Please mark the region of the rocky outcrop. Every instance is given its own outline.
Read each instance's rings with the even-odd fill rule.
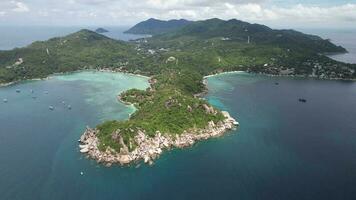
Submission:
[[[114,132],[112,137],[120,143],[122,147],[119,152],[109,147],[104,151],[100,151],[98,147],[99,146],[98,131],[97,129],[92,129],[88,127],[79,140],[80,144],[79,147],[81,152],[100,163],[103,163],[107,166],[114,164],[126,165],[138,161],[142,160],[146,163],[152,164],[153,160],[157,159],[164,150],[170,149],[175,147],[178,148],[182,148],[190,146],[199,141],[214,137],[219,137],[229,130],[231,130],[238,125],[238,122],[230,116],[228,112],[222,112],[226,119],[215,124],[212,120],[209,122],[207,127],[203,129],[192,129],[181,134],[173,136],[168,134],[163,134],[157,131],[154,137],[148,137],[143,130],[139,130],[134,138],[137,147],[133,151],[128,151],[128,147],[124,144],[122,145],[123,142],[119,132]]]

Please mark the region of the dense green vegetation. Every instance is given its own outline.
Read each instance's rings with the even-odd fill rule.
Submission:
[[[54,73],[67,72],[82,69],[105,67],[126,68],[133,70],[146,66],[145,62],[150,63],[149,59],[143,59],[135,50],[133,44],[128,43],[111,39],[104,36],[88,30],[82,30],[78,32],[61,38],[55,38],[42,42],[35,42],[27,47],[23,48],[18,48],[8,51],[0,51],[0,83],[15,81],[34,78],[42,78]],[[20,58],[24,62],[18,62]]]
[[[101,142],[100,148],[103,150],[108,146],[118,150],[121,146],[117,142],[113,144],[113,134],[116,130],[119,132],[127,146],[134,145],[133,137],[137,132],[139,130],[143,131],[149,136],[154,136],[157,130],[164,134],[171,134],[173,135],[180,134],[187,130],[206,127],[209,121],[213,121],[216,123],[224,119],[223,115],[219,112],[215,113],[208,113],[204,107],[210,105],[205,101],[194,97],[190,95],[185,95],[178,89],[173,89],[165,88],[165,89],[154,91],[148,91],[130,90],[121,95],[123,100],[133,103],[138,109],[127,121],[113,121],[107,122],[97,127],[100,131],[99,138]]]
[[[153,35],[160,34],[176,30],[183,27],[188,24],[193,23],[190,21],[182,19],[178,20],[173,20],[165,21],[152,18],[151,18],[147,20],[139,23],[128,30],[124,33],[139,34],[144,34]]]
[[[121,135],[126,145],[131,149],[135,147],[133,138],[139,129],[151,137],[158,131],[164,134],[181,134],[186,130],[205,127],[209,121],[218,122],[224,118],[219,111],[211,113],[207,111],[208,103],[193,96],[204,91],[205,87],[202,81],[205,75],[226,71],[239,70],[261,73],[283,75],[297,75],[324,78],[356,79],[356,65],[347,64],[335,61],[322,54],[332,52],[345,52],[345,49],[319,37],[305,34],[291,30],[274,30],[262,25],[248,23],[236,20],[225,21],[217,19],[205,20],[207,21],[190,22],[176,29],[166,28],[171,26],[172,21],[156,26],[157,35],[152,37],[129,42],[117,41],[88,30],[83,30],[65,37],[55,38],[42,42],[36,42],[24,48],[20,48],[9,51],[0,51],[0,83],[45,77],[53,73],[66,72],[82,69],[89,69],[108,68],[114,70],[141,74],[151,76],[151,87],[145,91],[133,89],[120,95],[122,101],[132,103],[138,108],[127,121],[110,121],[102,124],[97,127],[100,131],[99,137],[102,151],[108,146],[118,150],[121,144],[115,139],[117,134]]]

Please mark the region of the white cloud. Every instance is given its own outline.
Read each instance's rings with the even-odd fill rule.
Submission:
[[[346,24],[349,26],[356,22],[356,0],[349,0],[355,3],[341,4],[336,3],[328,5],[323,4],[289,4],[286,8],[276,0],[168,0],[71,0],[0,0],[0,17],[8,19],[5,21],[26,21],[26,23],[40,23],[55,24],[78,25],[113,25],[132,24],[151,17],[163,19],[182,18],[186,18],[192,20],[198,20],[218,17],[216,18],[228,19],[235,18],[251,22],[274,24],[290,24],[298,23],[302,25],[314,25],[327,26],[331,24]]]
[[[323,7],[311,6],[306,6],[299,4],[289,8],[285,8],[273,7],[271,11],[278,15],[279,19],[283,18],[297,20],[302,21],[323,22],[328,23],[326,22],[345,21],[352,21],[356,23],[356,4],[347,4],[339,6],[327,7],[328,8]]]
[[[24,3],[23,2],[11,0],[12,1],[6,1],[0,2],[0,11],[1,13],[14,12],[26,12],[30,11],[29,7]]]
[[[21,2],[15,1],[11,1],[11,2],[14,6],[14,8],[12,10],[15,12],[28,12],[30,10],[27,5]]]

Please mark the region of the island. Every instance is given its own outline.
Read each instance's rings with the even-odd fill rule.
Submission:
[[[236,116],[230,116],[228,112],[221,111],[208,103],[203,97],[207,90],[205,76],[232,71],[244,71],[269,75],[309,77],[311,78],[356,80],[356,65],[335,61],[325,55],[329,53],[345,53],[346,49],[318,36],[305,34],[294,30],[276,30],[260,24],[253,24],[235,19],[223,20],[215,18],[201,21],[191,22],[174,29],[157,29],[152,38],[144,38],[126,42],[113,39],[89,30],[82,30],[64,37],[53,38],[47,41],[35,42],[29,46],[8,51],[0,51],[0,84],[6,84],[27,79],[44,78],[51,74],[91,69],[138,74],[150,77],[150,87],[145,90],[131,89],[118,95],[118,101],[136,106],[136,111],[125,121],[108,121],[93,128],[88,127],[80,138],[79,151],[95,160],[108,166],[114,164],[127,165],[141,161],[152,163],[165,150],[190,146],[197,141],[220,136],[237,126]]]
[[[109,32],[109,31],[103,28],[98,28],[94,31],[97,33],[105,33]]]
[[[123,33],[149,35],[155,35],[177,30],[193,22],[188,20],[183,19],[175,20],[176,19],[165,21],[152,18],[151,18],[147,20],[139,23],[134,26],[128,30]]]

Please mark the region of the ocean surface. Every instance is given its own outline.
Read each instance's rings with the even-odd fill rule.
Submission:
[[[198,143],[189,149],[167,151],[152,166],[142,165],[127,167],[116,166],[109,168],[99,165],[80,154],[77,141],[87,125],[92,127],[108,119],[125,119],[135,110],[116,101],[116,95],[127,88],[148,88],[147,78],[128,75],[97,72],[82,72],[72,74],[55,76],[49,80],[41,81],[30,81],[0,89],[0,99],[7,98],[8,103],[0,102],[0,200],[49,200],[74,199],[78,200],[141,199],[271,199],[311,200],[322,199],[355,199],[356,169],[356,83],[344,81],[327,81],[259,76],[243,73],[225,74],[208,78],[209,92],[206,99],[220,109],[229,111],[241,124],[238,130],[229,132],[223,137]],[[298,102],[299,97],[307,99],[307,103]],[[49,106],[54,106],[54,111],[49,110]],[[71,111],[66,107],[71,104]],[[16,89],[22,90],[17,94]]]

